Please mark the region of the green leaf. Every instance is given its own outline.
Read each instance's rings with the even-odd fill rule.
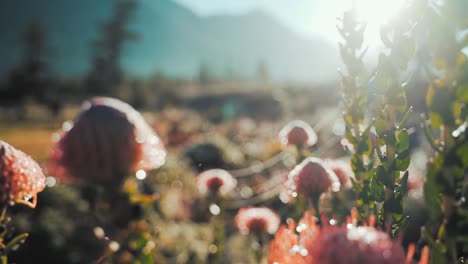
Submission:
[[[393,198],[393,199],[386,201],[384,205],[385,210],[388,210],[394,214],[398,217],[397,220],[400,220],[403,212],[403,201],[404,200],[400,199]]]
[[[436,144],[435,139],[432,132],[431,128],[428,124],[427,122],[423,122],[424,130],[425,135],[428,141],[433,149],[434,150],[439,152],[441,151],[440,147]]]
[[[370,150],[370,146],[368,137],[362,137],[358,145],[357,146],[357,153],[366,153]]]
[[[429,115],[429,119],[430,117],[431,124],[434,128],[438,128],[442,125],[443,121],[442,117],[437,113],[435,112],[430,112]]]
[[[456,93],[458,100],[460,100],[465,103],[468,103],[468,84],[464,84],[459,86]]]
[[[403,152],[398,154],[395,161],[395,169],[399,171],[405,171],[408,169],[410,162],[410,158],[409,151],[407,148],[407,150]]]
[[[435,93],[436,92],[434,87],[431,85],[430,85],[426,94],[426,103],[428,107],[432,106],[433,101]]]
[[[461,160],[465,168],[468,167],[468,143],[466,143],[458,147],[458,150],[457,148],[456,153]]]
[[[388,187],[389,187],[393,186],[393,182],[392,177],[390,177],[388,176],[384,166],[383,165],[379,165],[376,172],[376,177],[378,181]]]
[[[409,148],[409,135],[407,130],[406,129],[400,130],[397,135],[397,142],[398,140],[396,152],[399,154],[404,152],[408,150]]]
[[[405,127],[407,122],[413,111],[413,107],[411,107],[413,106],[409,107],[403,117],[401,122],[399,123],[398,128],[400,128]]]
[[[445,246],[439,242],[438,242],[431,248],[430,253],[429,261],[430,259],[430,264],[434,264],[447,263],[445,258],[445,254],[446,250]]]
[[[395,189],[395,192],[398,194],[402,194],[406,191],[407,185],[407,181],[409,176],[409,172],[407,171],[406,171],[403,176],[400,180],[399,187],[398,185]]]
[[[6,249],[7,251],[14,250],[20,246],[20,245],[24,243],[29,235],[28,233],[23,233],[19,235],[18,235],[14,238],[6,245]]]
[[[384,119],[380,118],[378,118],[375,123],[376,133],[379,135],[383,134],[383,133],[386,129],[386,121]]]
[[[387,96],[387,103],[392,106],[400,112],[405,112],[407,109],[406,93],[403,91],[398,92],[393,90],[394,91],[389,91],[388,95]]]
[[[434,179],[430,179],[433,177],[429,177],[426,181],[424,185],[424,195],[427,207],[428,207],[430,215],[432,219],[436,219],[440,216],[442,212],[441,205],[441,197],[436,183]]]

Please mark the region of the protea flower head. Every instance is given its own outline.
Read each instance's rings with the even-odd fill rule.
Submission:
[[[232,175],[228,172],[224,170],[220,169],[211,169],[203,172],[198,175],[197,180],[197,185],[200,192],[205,194],[207,193],[223,195],[227,194],[231,191],[237,186],[237,182]]]
[[[412,253],[406,256],[403,249],[397,242],[392,240],[389,235],[373,227],[372,223],[367,226],[357,226],[357,220],[349,218],[347,224],[339,226],[326,224],[329,222],[334,224],[333,220],[327,221],[327,219],[322,219],[322,226],[318,226],[315,219],[306,213],[296,227],[294,222],[290,223],[288,227],[281,227],[270,244],[270,255],[268,258],[268,263],[284,264],[288,263],[311,264],[366,264],[375,263],[394,264],[411,263]],[[423,259],[418,263],[427,263],[427,259]]]
[[[340,181],[333,171],[327,167],[321,159],[313,157],[309,157],[296,166],[289,174],[285,185],[288,191],[288,195],[295,197],[300,194],[308,198],[315,198],[321,194],[330,190],[337,191],[340,189]]]
[[[272,210],[268,208],[264,207],[248,207],[246,208],[241,208],[238,212],[235,218],[235,223],[241,234],[247,235],[248,234],[254,234],[258,235],[264,233],[274,234],[277,230],[279,226],[280,222],[280,217]]]
[[[154,132],[139,113],[129,105],[117,99],[102,97],[96,97],[84,103],[82,110],[75,120],[73,127],[64,133],[53,149],[52,155],[48,163],[49,171],[56,176],[84,180],[88,182],[102,184],[119,184],[133,172],[155,169],[164,164],[166,153],[163,145],[160,139]]]
[[[289,123],[280,130],[279,134],[279,138],[282,145],[308,146],[314,146],[317,142],[317,135],[310,125],[303,121],[299,120],[294,120]]]
[[[20,203],[25,204],[33,208],[36,206],[37,198],[37,193],[42,191],[45,187],[45,177],[39,165],[29,156],[5,142],[0,140],[0,198],[1,202],[16,203]]]
[[[337,159],[327,159],[324,161],[325,165],[329,168],[335,173],[339,180],[342,188],[350,188],[351,186],[351,179],[354,178],[354,173],[351,167],[350,163],[343,160]]]
[[[340,263],[359,264],[374,263],[393,264],[405,262],[405,254],[403,248],[390,238],[388,234],[369,226],[349,227],[344,226],[340,227],[324,228],[314,237],[306,243],[308,254],[306,258],[308,263]]]

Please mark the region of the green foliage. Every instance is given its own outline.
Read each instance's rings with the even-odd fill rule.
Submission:
[[[413,25],[413,20],[382,27],[381,37],[387,52],[380,55],[378,65],[373,75],[367,76],[362,59],[366,50],[362,48],[365,25],[357,20],[354,11],[344,13],[342,24],[338,29],[344,39],[344,43],[340,43],[340,48],[342,59],[348,72],[342,74],[342,85],[344,116],[346,127],[346,138],[354,147],[351,161],[356,177],[353,188],[358,196],[356,203],[361,219],[366,219],[372,214],[378,214],[380,224],[390,226],[395,222],[395,230],[404,219],[403,214],[404,205],[403,200],[408,173],[400,181],[400,172],[405,173],[410,163],[409,140],[409,132],[404,128],[412,112],[407,105],[404,85],[400,81],[400,71],[406,69],[408,62],[412,57],[415,47],[410,32]],[[365,129],[360,129],[365,126],[366,120],[371,120]],[[376,93],[369,95],[368,90]],[[376,134],[371,132],[375,128]]]
[[[25,242],[29,235],[28,233],[23,233],[13,236],[13,231],[10,225],[11,218],[8,216],[6,214],[7,205],[3,205],[2,211],[0,217],[0,226],[1,230],[0,235],[0,263],[4,264],[8,263],[8,256],[11,252],[16,250]]]
[[[429,49],[424,50],[425,56],[433,60],[427,61],[424,70],[430,82],[426,98],[428,110],[424,124],[424,132],[429,143],[435,151],[427,166],[427,177],[424,186],[424,195],[429,214],[429,220],[422,235],[431,248],[430,263],[460,263],[468,255],[466,230],[468,221],[466,198],[466,175],[468,167],[468,139],[466,133],[467,117],[466,113],[468,92],[467,80],[468,72],[467,56],[461,51],[467,45],[466,38],[457,39],[458,34],[467,27],[466,15],[461,10],[466,10],[468,2],[460,0],[442,1],[439,6],[430,5],[424,1],[424,15],[426,23],[419,25],[419,31],[425,32],[426,40],[430,40]],[[437,75],[431,69],[437,69]]]

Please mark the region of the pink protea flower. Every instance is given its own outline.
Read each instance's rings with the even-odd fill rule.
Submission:
[[[354,173],[351,167],[350,163],[343,160],[337,159],[327,159],[324,161],[325,165],[329,168],[335,173],[339,180],[342,187],[346,188],[350,188],[352,184],[351,179],[354,178]]]
[[[211,169],[203,172],[198,175],[197,180],[197,185],[200,192],[205,194],[207,193],[225,195],[231,191],[237,186],[237,182],[231,174],[224,170],[220,169]]]
[[[37,202],[37,193],[42,191],[45,187],[45,177],[39,165],[29,156],[5,142],[0,140],[0,198],[1,202],[16,203],[22,203],[34,208]]]
[[[317,135],[310,125],[300,120],[294,120],[289,123],[279,131],[279,138],[282,145],[310,146],[316,145],[317,141]]]
[[[241,234],[247,235],[248,234],[253,234],[258,235],[264,233],[274,234],[277,230],[279,226],[280,222],[280,217],[275,212],[268,208],[264,207],[248,207],[246,208],[241,208],[238,212],[235,218],[235,223]]]
[[[306,213],[297,226],[291,222],[288,227],[281,227],[269,245],[270,253],[268,260],[268,264],[284,264],[288,263],[311,264],[366,264],[375,263],[394,264],[411,263],[412,253],[405,257],[404,249],[397,242],[392,240],[387,234],[373,227],[373,217],[369,226],[357,226],[357,222],[356,215],[349,218],[346,225],[338,226],[333,225],[335,220],[322,219],[322,228],[316,224],[316,220]],[[423,263],[427,264],[427,256],[418,263]],[[331,225],[327,225],[328,221]]]
[[[163,145],[159,138],[148,125],[140,114],[129,105],[117,99],[102,97],[96,97],[83,104],[82,110],[75,120],[73,127],[64,133],[53,149],[51,157],[48,162],[48,168],[51,174],[61,177],[80,179],[93,183],[104,184],[120,184],[129,175],[140,170],[144,171],[157,168],[164,164],[166,153]]]
[[[389,235],[370,226],[342,226],[340,227],[323,227],[318,234],[305,243],[305,247],[308,252],[306,259],[306,263],[341,264],[339,263],[356,264],[378,263],[387,264],[405,263],[405,254],[403,248],[389,237]]]
[[[309,157],[296,166],[289,174],[285,186],[288,191],[288,195],[292,196],[293,198],[300,194],[306,197],[315,199],[323,193],[330,190],[337,191],[340,189],[340,181],[333,171],[326,166],[321,159],[313,157]]]

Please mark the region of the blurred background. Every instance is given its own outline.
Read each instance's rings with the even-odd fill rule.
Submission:
[[[364,59],[369,75],[373,73],[381,50],[380,27],[390,20],[398,18],[398,13],[406,0],[274,0],[11,0],[1,0],[0,8],[0,138],[30,155],[43,165],[50,153],[50,146],[60,137],[57,131],[70,129],[83,101],[94,96],[109,96],[121,99],[140,111],[162,140],[168,151],[168,161],[160,170],[148,174],[144,187],[157,194],[154,233],[158,234],[158,255],[163,263],[205,263],[212,235],[207,217],[210,213],[194,187],[194,178],[202,169],[221,168],[228,170],[240,180],[228,207],[228,215],[234,215],[238,208],[261,203],[279,210],[282,216],[288,215],[289,210],[278,197],[282,182],[295,163],[293,155],[283,155],[277,132],[293,119],[302,119],[311,125],[318,135],[318,143],[312,150],[314,155],[326,159],[346,156],[341,143],[345,130],[340,105],[340,71],[342,67],[338,42],[342,40],[336,26],[340,17],[356,3],[359,15],[367,24],[363,46],[368,47]],[[102,252],[102,245],[90,253],[94,236],[90,231],[95,225],[94,220],[83,218],[81,223],[76,221],[88,208],[79,188],[61,185],[49,175],[46,190],[39,195],[39,204],[35,212],[18,210],[16,229],[31,232],[31,238],[16,258],[17,263],[28,263],[40,257],[47,263],[87,263],[97,259]],[[232,227],[227,232],[228,263],[246,263],[246,242]],[[408,104],[418,113],[425,112],[427,84],[416,75],[407,91]],[[412,148],[420,144],[419,118],[409,120]],[[423,171],[426,155],[422,154],[417,170]],[[459,12],[468,12],[468,5],[460,2]],[[411,61],[407,69],[415,69],[418,65]],[[460,31],[462,38],[467,32],[466,28]],[[401,75],[407,77],[408,73],[402,70]]]
[[[43,1],[17,0],[4,0],[0,9],[0,121],[56,121],[56,125],[72,117],[83,100],[95,95],[114,96],[139,109],[154,110],[172,106],[193,110],[216,122],[243,116],[274,120],[290,119],[299,112],[311,114],[311,110],[322,106],[333,107],[338,106],[339,74],[340,62],[337,42],[340,38],[336,28],[337,18],[353,4],[351,0],[320,1],[316,0],[280,1],[253,0],[249,1],[172,0],[70,1],[47,0]],[[364,0],[359,2],[360,15],[368,24],[365,43],[369,49],[365,59],[369,65],[375,65],[380,45],[379,27],[397,14],[404,1],[376,1]]]
[[[338,79],[339,57],[337,42],[339,38],[335,26],[337,17],[352,4],[349,0],[326,1],[300,0],[292,4],[287,1],[232,1],[149,0],[57,1],[5,0],[0,9],[0,58],[0,122],[13,122],[22,128],[31,123],[35,131],[42,126],[59,127],[62,122],[73,117],[82,101],[96,95],[112,96],[123,100],[140,110],[154,111],[174,106],[199,113],[211,121],[218,122],[244,116],[253,118],[270,120],[291,119],[298,107],[304,113],[321,106],[338,106]],[[13,126],[1,125],[0,136],[21,147],[25,144],[36,144],[45,140],[43,136],[33,143],[27,143],[14,139],[18,134],[7,131]],[[370,19],[385,19],[398,9],[398,4],[391,4],[391,8],[376,5],[369,1],[369,7],[385,13],[385,17],[375,16],[375,11],[367,14]],[[372,50],[377,50],[378,44],[371,43]],[[21,129],[19,133],[28,133],[33,131]],[[375,40],[370,29],[371,42]]]

